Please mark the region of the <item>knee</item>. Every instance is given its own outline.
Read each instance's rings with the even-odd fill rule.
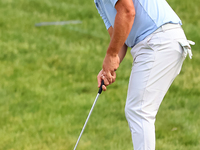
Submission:
[[[128,117],[130,113],[130,109],[128,105],[125,105],[125,110],[124,108],[125,114],[125,116],[128,121],[128,119],[130,117]]]
[[[125,114],[126,118],[129,118],[133,116],[139,116],[141,115],[141,111],[143,103],[144,90],[142,89],[137,89],[131,90],[129,89],[127,96],[125,108]]]
[[[140,116],[141,116],[141,112],[140,108],[136,105],[128,103],[126,103],[125,108],[125,114],[127,121],[136,119],[137,118]]]
[[[134,121],[134,122],[138,120],[145,119],[143,120],[148,120],[149,122],[153,122],[155,121],[156,113],[158,112],[153,109],[149,109],[148,106],[150,105],[146,106],[146,104],[142,101],[137,101],[139,102],[127,103],[126,102],[125,109],[125,114],[127,121]]]

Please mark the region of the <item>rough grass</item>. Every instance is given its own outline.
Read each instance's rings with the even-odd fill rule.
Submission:
[[[23,0],[0,0],[0,93],[0,150],[71,150],[74,146],[97,93],[96,76],[101,67],[103,58],[109,41],[109,36],[99,15],[94,5],[93,1],[67,0],[59,0],[55,1],[51,0],[31,0],[27,1]],[[156,126],[157,150],[186,150],[190,149],[194,150],[198,150],[200,146],[200,137],[199,133],[200,129],[199,109],[200,81],[199,72],[200,27],[198,3],[198,0],[188,1],[170,0],[168,1],[183,21],[183,27],[188,38],[196,42],[193,51],[194,56],[192,60],[186,59],[183,66],[182,71],[173,84],[164,99],[157,116]],[[90,149],[95,150],[132,150],[131,138],[127,122],[124,116],[124,109],[127,87],[132,61],[131,55],[128,53],[117,72],[117,81],[113,85],[108,87],[108,91],[103,93],[100,97],[98,101],[77,149],[86,150]],[[65,21],[67,20],[81,20],[83,24],[57,26],[35,27],[35,23],[42,22]]]

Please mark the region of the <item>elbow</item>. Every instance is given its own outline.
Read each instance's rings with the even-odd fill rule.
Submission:
[[[127,17],[131,19],[134,19],[135,17],[135,15],[136,13],[134,8],[130,8],[125,11]]]
[[[135,9],[131,11],[130,14],[134,19],[136,14],[135,10]]]
[[[129,20],[134,20],[135,16],[136,13],[134,8],[130,7],[129,8],[125,8],[125,9],[118,10],[118,13],[122,15],[120,16],[123,16]]]
[[[134,5],[132,1],[132,0],[129,1],[119,0],[118,1],[115,6],[115,7],[117,11],[117,13],[121,13],[119,14],[124,15],[130,19],[133,18],[135,18],[135,14],[136,14]]]

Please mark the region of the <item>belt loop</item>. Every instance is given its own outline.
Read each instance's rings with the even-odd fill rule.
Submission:
[[[161,31],[164,32],[165,32],[163,25],[161,27]]]

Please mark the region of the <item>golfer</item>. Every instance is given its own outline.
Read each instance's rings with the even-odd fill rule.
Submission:
[[[110,36],[110,42],[103,62],[103,66],[97,77],[98,81],[98,85],[100,88],[101,81],[104,80],[105,86],[102,87],[105,92],[107,86],[113,83],[116,78],[116,71],[127,52],[127,47],[131,47],[131,53],[133,57],[133,64],[130,77],[125,108],[125,113],[131,132],[134,150],[155,150],[155,127],[154,125],[157,112],[164,97],[171,84],[180,71],[184,60],[188,53],[190,58],[192,57],[190,44],[194,44],[193,42],[186,39],[183,29],[181,28],[182,22],[165,0],[94,0],[98,11],[104,22]]]

